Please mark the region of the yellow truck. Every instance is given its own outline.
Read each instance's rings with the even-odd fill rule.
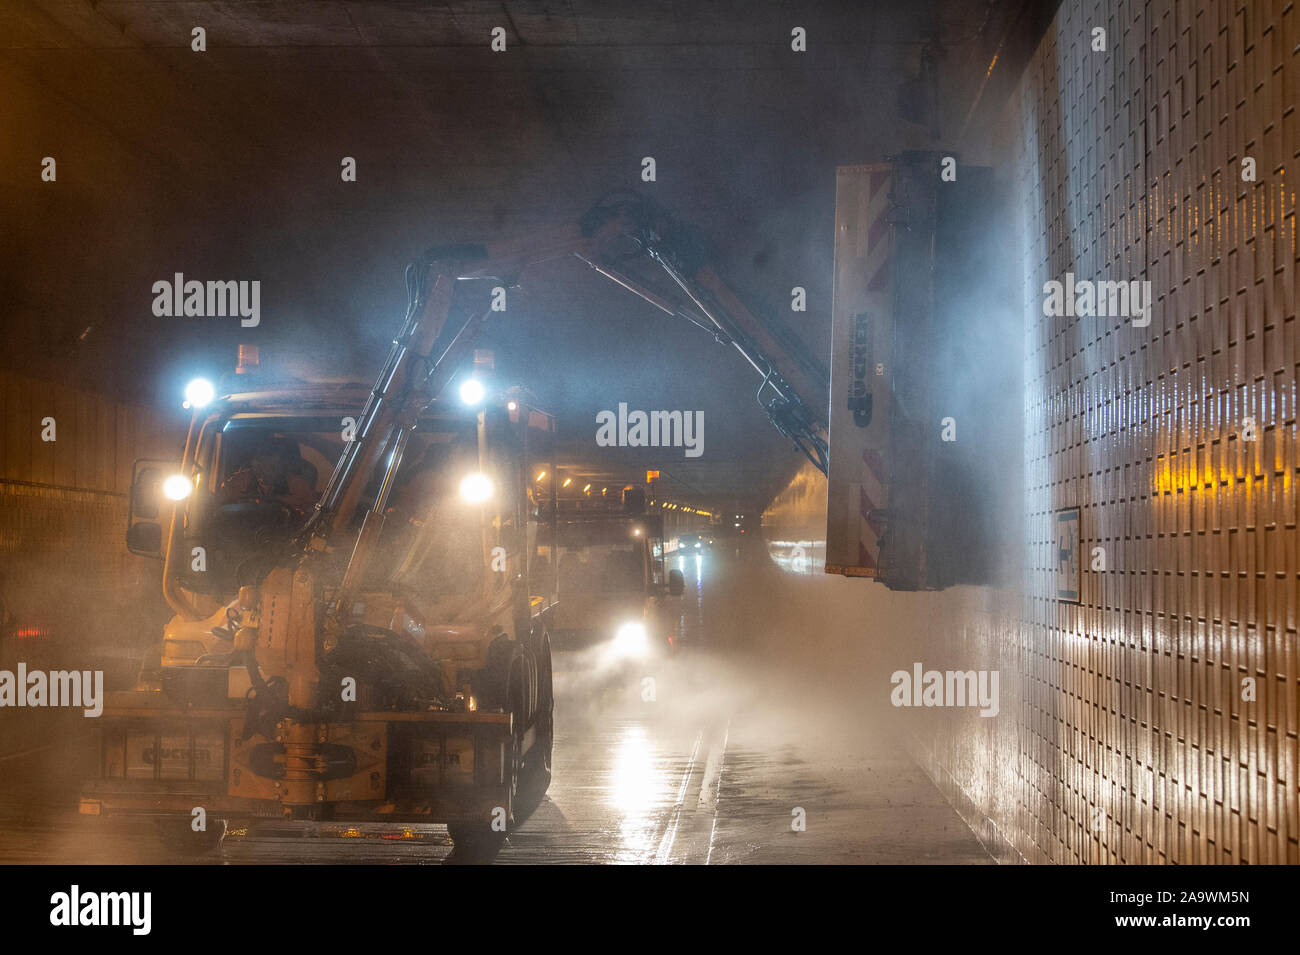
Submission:
[[[245,375],[218,398],[210,386],[191,389],[192,423],[179,466],[137,462],[127,547],[161,559],[163,591],[174,612],[157,657],[134,689],[110,695],[102,717],[99,774],[85,786],[80,811],[92,815],[142,814],[156,817],[173,836],[198,849],[216,846],[227,826],[261,818],[446,823],[459,850],[476,851],[501,843],[522,806],[539,799],[549,783],[554,730],[550,638],[555,590],[553,562],[540,543],[545,497],[527,476],[551,463],[554,422],[519,390],[502,391],[463,372],[476,318],[449,321],[451,286],[440,274],[432,289],[418,288],[388,361],[374,387],[262,382]],[[458,374],[464,403],[435,400]]]
[[[174,613],[157,656],[134,689],[116,694],[104,707],[98,774],[86,785],[80,809],[88,815],[151,814],[201,849],[218,841],[229,822],[259,817],[446,822],[459,849],[498,846],[524,806],[548,786],[554,733],[551,648],[562,547],[553,481],[548,497],[533,475],[551,470],[554,422],[521,391],[506,391],[466,369],[480,332],[524,271],[557,260],[577,261],[738,354],[762,377],[757,399],[774,426],[824,473],[828,456],[825,414],[806,398],[824,389],[824,373],[799,345],[750,313],[700,256],[703,246],[692,231],[642,195],[613,189],[574,224],[513,240],[429,249],[407,269],[408,308],[388,357],[371,387],[260,381],[238,375],[229,389],[196,382],[186,395],[194,415],[180,462],[136,462],[128,535],[130,550],[162,559],[162,586]],[[681,579],[663,571],[662,528],[643,514],[628,528],[643,535],[623,582],[639,580],[634,601],[643,608],[681,590]],[[632,627],[621,631],[635,643],[651,635]],[[443,394],[455,380],[462,406]]]

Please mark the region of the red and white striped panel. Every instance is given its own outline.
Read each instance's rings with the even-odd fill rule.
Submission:
[[[834,295],[833,301],[830,434],[826,572],[850,576],[879,577],[880,541],[885,529],[884,512],[888,505],[889,419],[892,368],[889,356],[892,344],[893,230],[888,218],[891,171],[888,165],[841,167],[837,172]],[[870,416],[865,413],[864,399],[871,396]]]

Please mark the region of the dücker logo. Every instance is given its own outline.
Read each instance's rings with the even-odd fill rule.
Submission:
[[[873,398],[865,383],[870,362],[870,313],[860,313],[854,317],[851,381],[848,395],[847,408],[852,412],[855,425],[860,428],[866,428],[871,421]]]

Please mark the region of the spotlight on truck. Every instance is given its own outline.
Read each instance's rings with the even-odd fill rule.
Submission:
[[[204,378],[196,378],[188,383],[184,391],[185,399],[184,408],[202,408],[211,402],[215,396],[215,388],[211,381]]]
[[[472,406],[480,404],[483,400],[485,395],[485,389],[482,383],[476,379],[472,378],[468,378],[459,386],[459,395],[461,400],[464,404]]]
[[[493,489],[491,480],[485,475],[480,473],[473,473],[463,479],[459,489],[462,499],[469,503],[482,503],[488,500],[492,495]]]
[[[166,497],[173,501],[181,501],[188,497],[193,490],[193,483],[182,474],[173,474],[165,479],[162,486],[163,491]]]

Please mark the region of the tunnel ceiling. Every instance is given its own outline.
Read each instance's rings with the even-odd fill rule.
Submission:
[[[968,120],[990,56],[1029,3],[756,4],[744,2],[331,2],[175,3],[8,2],[0,11],[0,72],[11,134],[2,146],[5,217],[19,226],[4,241],[8,363],[139,401],[168,403],[186,376],[228,368],[237,342],[258,343],[268,365],[294,373],[369,375],[378,365],[404,305],[402,266],[431,243],[490,239],[570,220],[613,186],[639,186],[705,232],[719,268],[753,304],[784,316],[819,356],[828,353],[833,169],[838,164],[880,161],[888,150],[953,142]],[[705,411],[706,451],[697,461],[648,451],[587,459],[587,470],[610,475],[660,466],[700,500],[760,496],[776,487],[798,460],[759,411],[751,369],[696,330],[681,327],[575,264],[528,276],[490,342],[500,375],[527,383],[579,439],[594,432],[594,411],[618,407]],[[178,272],[200,279],[260,279],[263,289],[261,326],[247,331],[232,321],[155,318],[150,285]],[[934,36],[943,47],[939,117],[899,116],[900,85],[919,75],[922,43]],[[37,176],[44,156],[58,157],[58,188]],[[808,288],[808,312],[790,313],[790,288]],[[790,52],[791,27],[807,29],[809,53]],[[638,183],[644,156],[657,160],[657,182]],[[342,157],[356,159],[357,182],[341,182]],[[495,27],[506,30],[507,52],[488,49]],[[192,28],[206,30],[207,52],[191,50]]]

